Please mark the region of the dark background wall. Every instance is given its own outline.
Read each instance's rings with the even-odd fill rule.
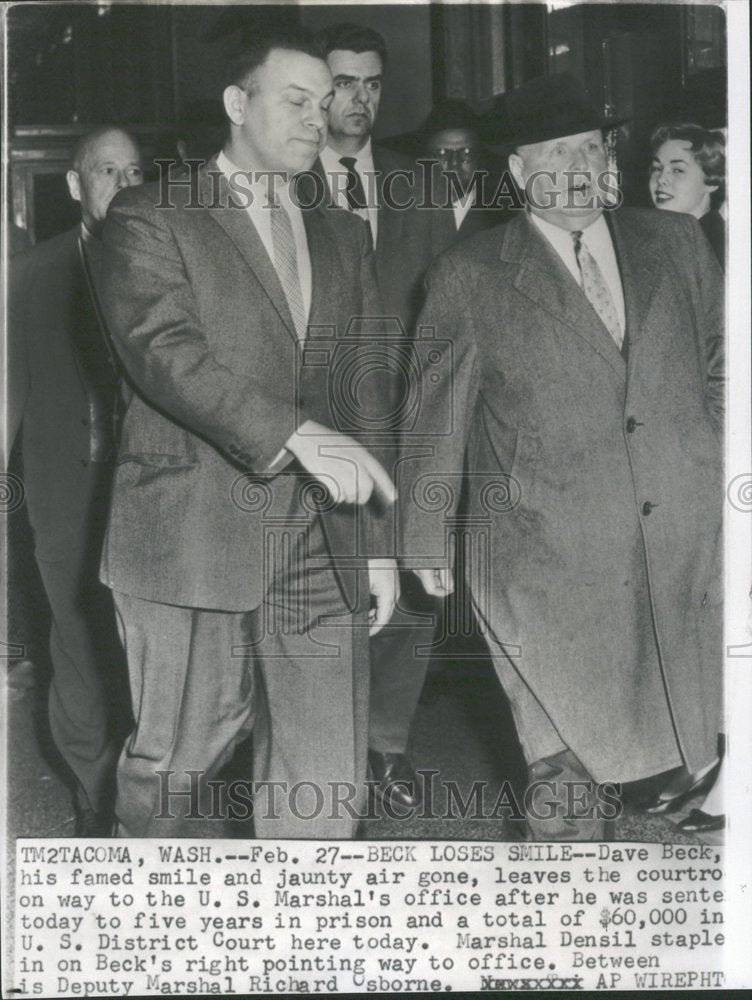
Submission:
[[[647,139],[655,123],[681,117],[714,128],[725,124],[726,95],[722,9],[708,4],[620,3],[581,3],[549,11],[547,4],[367,4],[331,5],[282,3],[269,6],[254,4],[17,4],[8,11],[8,67],[12,214],[34,239],[66,226],[76,213],[66,198],[63,177],[71,147],[79,134],[104,121],[129,125],[139,135],[147,156],[174,154],[177,124],[185,110],[212,100],[218,110],[222,81],[221,68],[229,52],[271,21],[302,23],[315,30],[344,18],[378,29],[385,37],[389,53],[377,138],[400,136],[416,128],[428,112],[434,99],[448,95],[465,97],[478,111],[488,108],[497,95],[540,73],[567,71],[579,76],[602,107],[626,122],[619,132],[617,149],[627,202],[646,203]]]

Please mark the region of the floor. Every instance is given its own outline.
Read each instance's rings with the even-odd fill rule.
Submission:
[[[521,837],[519,825],[498,816],[488,817],[503,787],[521,790],[525,769],[508,706],[477,637],[449,646],[447,657],[433,662],[413,726],[410,754],[415,768],[438,771],[431,816],[392,820],[376,807],[373,818],[362,821],[360,836],[368,839],[507,840]],[[51,742],[46,722],[46,690],[50,676],[46,648],[49,613],[33,559],[30,532],[23,507],[9,517],[12,543],[9,552],[9,636],[21,655],[7,660],[7,817],[9,837],[68,837],[73,835],[73,814],[70,791],[64,765]],[[651,817],[639,811],[627,800],[613,830],[615,840],[698,842],[697,837],[680,833],[672,823],[700,801],[689,801],[680,814],[669,817]],[[225,824],[211,821],[199,835],[212,837],[252,835],[248,823]],[[227,777],[246,777],[250,768],[250,747],[244,746],[229,766]],[[463,806],[476,782],[484,782],[483,807]],[[454,783],[453,808],[448,810],[446,785]],[[710,843],[722,843],[722,833],[703,838]]]

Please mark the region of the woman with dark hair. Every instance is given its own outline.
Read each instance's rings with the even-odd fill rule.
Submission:
[[[707,130],[696,124],[658,125],[651,137],[652,158],[649,183],[651,196],[655,207],[659,209],[690,214],[698,219],[722,267],[725,268],[725,222],[718,210],[725,200],[725,138],[722,132]]]

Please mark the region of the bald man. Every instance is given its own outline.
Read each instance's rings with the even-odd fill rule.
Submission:
[[[14,257],[10,266],[8,452],[22,425],[24,482],[37,562],[52,613],[50,651],[53,673],[49,696],[50,727],[57,748],[72,772],[77,836],[103,836],[110,832],[115,763],[119,747],[113,734],[107,693],[123,666],[109,591],[97,581],[98,563],[106,520],[114,458],[119,391],[117,370],[99,319],[92,289],[99,257],[99,235],[111,199],[121,188],[142,183],[141,157],[136,141],[125,131],[107,126],[83,137],[75,147],[67,180],[70,196],[80,204],[81,224]]]

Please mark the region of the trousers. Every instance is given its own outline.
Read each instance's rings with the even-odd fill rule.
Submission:
[[[346,838],[354,836],[365,798],[368,711],[367,600],[348,609],[333,567],[326,557],[326,545],[319,522],[314,520],[305,545],[299,545],[288,567],[277,571],[261,606],[239,613],[164,605],[117,592],[114,596],[127,657],[136,724],[119,759],[116,811],[120,835],[140,837],[192,836],[197,818],[220,818],[202,794],[241,741],[253,731],[253,816],[258,838]]]

